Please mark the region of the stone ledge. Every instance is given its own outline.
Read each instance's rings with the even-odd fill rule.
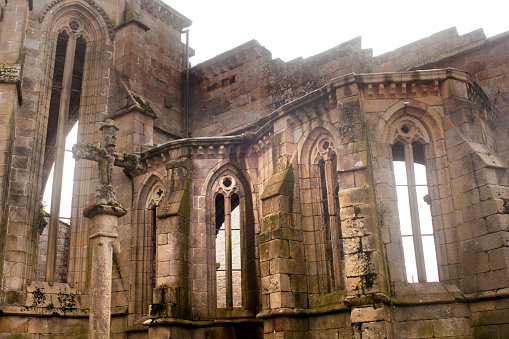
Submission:
[[[303,309],[295,308],[297,309],[285,308],[267,310],[261,311],[255,316],[260,319],[266,319],[280,317],[301,317],[322,315],[336,313],[340,313],[352,310],[351,308],[343,303],[311,309]]]
[[[45,317],[76,318],[89,318],[89,309],[77,309],[70,311],[66,311],[65,314],[60,310],[43,308],[37,308],[25,310],[22,307],[24,306],[0,306],[0,316],[12,316],[35,317]]]
[[[186,327],[212,327],[226,325],[230,324],[249,323],[262,323],[263,320],[255,318],[242,318],[232,319],[210,320],[194,321],[182,319],[174,318],[159,318],[155,319],[149,319],[142,324],[149,326],[165,326],[170,325]]]
[[[501,289],[493,291],[487,291],[475,293],[465,294],[463,296],[467,302],[471,302],[475,301],[486,300],[492,299],[505,298],[509,297],[509,288],[503,288],[505,289]]]
[[[123,216],[127,214],[127,212],[123,207],[118,204],[118,206],[107,205],[96,203],[88,206],[84,208],[83,212],[83,216],[87,218],[93,218],[93,217],[101,214],[112,215],[119,217]]]

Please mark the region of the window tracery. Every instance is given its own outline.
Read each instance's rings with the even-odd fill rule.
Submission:
[[[60,217],[60,207],[61,199],[66,137],[70,129],[78,120],[78,113],[80,104],[86,46],[87,42],[83,36],[74,33],[73,28],[78,32],[80,25],[77,18],[66,22],[59,34],[54,54],[53,76],[48,119],[48,131],[46,137],[46,146],[44,166],[47,173],[46,180],[53,165],[54,172],[52,189],[48,239],[48,257],[46,269],[46,281],[55,281],[55,246],[58,235],[58,228]]]
[[[428,190],[426,163],[425,146],[429,141],[425,128],[420,122],[408,117],[404,117],[395,123],[391,133],[393,141],[392,148],[392,156],[398,205],[398,211],[407,278],[407,282],[415,282],[438,281],[438,269],[431,210],[431,200]]]
[[[340,226],[339,211],[339,200],[338,198],[339,188],[337,176],[337,158],[333,141],[327,137],[322,137],[316,144],[314,159],[314,163],[318,165],[320,190],[320,199],[322,213],[324,241],[325,245],[325,256],[326,260],[328,283],[328,291],[344,287],[342,272],[342,238]]]
[[[215,202],[216,266],[216,282],[217,308],[225,308],[242,307],[242,271],[241,248],[241,228],[240,195],[241,191],[236,179],[232,176],[227,174],[223,176],[219,179],[214,187],[216,193]]]

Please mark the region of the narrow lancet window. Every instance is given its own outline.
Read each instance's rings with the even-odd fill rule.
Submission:
[[[393,162],[397,194],[400,225],[407,277],[407,282],[415,282],[438,281],[438,270],[430,205],[430,197],[428,191],[424,151],[423,145],[417,142],[410,144],[404,144],[397,142],[392,148]]]
[[[328,291],[332,290],[335,284],[333,256],[333,250],[331,232],[331,219],[329,205],[329,201],[326,175],[325,162],[322,158],[318,163],[320,172],[321,196],[322,213],[322,217],[324,225],[325,245],[325,254],[327,267],[328,285]]]
[[[323,285],[326,291],[330,292],[336,289],[340,289],[344,288],[344,279],[343,275],[344,269],[343,263],[342,242],[342,235],[340,223],[339,206],[339,186],[337,172],[337,158],[334,145],[329,138],[324,138],[317,143],[316,151],[315,164],[317,165],[319,190],[318,195],[320,202],[323,226],[319,233],[323,234],[323,251],[325,268],[324,273],[326,277]]]
[[[215,200],[216,249],[216,280],[217,308],[225,308],[230,309],[234,307],[242,307],[242,267],[241,244],[242,239],[241,232],[241,207],[239,195],[236,193],[235,180],[231,177],[227,176],[222,179],[220,186],[222,193],[217,194]]]
[[[57,250],[56,245],[60,220],[60,208],[63,184],[65,151],[66,145],[66,137],[78,120],[86,47],[86,40],[82,37],[77,37],[65,31],[58,35],[54,60],[53,79],[49,111],[44,163],[43,186],[45,186],[51,168],[53,165],[53,181],[51,186],[50,215],[48,237],[46,271],[46,281],[55,281],[55,270]],[[72,192],[65,191],[66,195],[72,196]],[[67,184],[63,187],[72,187],[72,184]]]
[[[215,201],[215,210],[216,232],[216,281],[217,303],[217,308],[226,308],[226,269],[225,246],[225,229],[224,198],[223,194],[217,194]]]

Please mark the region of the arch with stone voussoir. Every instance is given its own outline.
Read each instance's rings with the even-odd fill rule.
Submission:
[[[256,223],[252,182],[246,170],[242,170],[239,163],[231,159],[225,159],[212,168],[207,175],[202,190],[206,212],[205,219],[205,225],[207,237],[206,243],[207,263],[207,296],[209,312],[217,312],[216,266],[215,243],[216,238],[215,211],[215,198],[221,191],[219,183],[226,176],[232,177],[237,184],[237,189],[235,193],[239,196],[241,244],[242,307],[253,315],[260,311],[260,282],[258,262],[255,247],[255,235]]]
[[[153,291],[155,279],[157,275],[157,262],[157,220],[156,216],[157,208],[166,193],[163,176],[159,173],[155,171],[148,175],[143,181],[136,200],[132,218],[131,229],[131,260],[129,266],[130,277],[129,278],[130,284],[129,317],[128,321],[131,325],[139,319],[148,314],[149,306],[152,302]]]
[[[45,153],[45,141],[48,128],[49,102],[51,96],[57,36],[63,32],[74,37],[82,37],[86,42],[81,91],[77,105],[71,104],[69,110],[69,118],[66,125],[67,132],[79,119],[78,141],[93,143],[98,140],[100,122],[107,116],[108,79],[102,75],[108,72],[113,65],[113,44],[112,37],[108,29],[111,25],[106,13],[93,1],[79,1],[56,1],[51,3],[51,7],[40,18],[41,34],[47,37],[39,46],[39,55],[42,71],[40,77],[40,96],[38,106],[37,122],[39,139],[36,143],[37,153],[43,157]],[[89,248],[88,243],[88,221],[81,214],[82,209],[94,195],[97,178],[96,164],[83,160],[78,162],[75,169],[73,199],[71,218],[71,240],[72,248],[70,248],[68,282],[74,282],[78,292],[84,292],[87,285],[87,272],[90,268],[87,262]],[[36,170],[39,174],[38,195],[43,194],[43,175],[44,169],[41,167]]]
[[[337,171],[338,165],[337,149],[339,132],[335,126],[325,121],[317,121],[309,132],[304,134],[299,143],[299,171],[301,206],[303,225],[303,230],[309,234],[314,240],[313,246],[306,246],[305,251],[315,253],[306,253],[306,258],[316,258],[316,272],[308,272],[308,290],[312,293],[326,293],[336,290],[345,288],[343,245],[340,217],[340,209],[338,196],[339,186]],[[312,262],[308,267],[314,266]]]
[[[446,184],[450,179],[446,170],[447,164],[447,159],[444,141],[444,115],[431,106],[414,99],[405,99],[406,103],[402,101],[395,104],[382,113],[374,134],[377,153],[378,166],[374,167],[375,177],[384,178],[383,174],[375,172],[380,171],[394,173],[392,147],[397,143],[404,145],[411,145],[414,141],[423,146],[431,210],[439,276],[440,281],[451,282],[459,277],[450,277],[446,246],[458,246],[457,239],[451,244],[445,244],[444,227],[455,228],[455,216],[452,210],[446,210],[444,206],[452,206],[452,194],[450,186]],[[381,225],[392,234],[401,234],[399,217],[397,213],[398,209],[396,199],[394,174],[388,181],[376,183],[379,188],[376,192]],[[388,257],[388,263],[389,275],[392,283],[406,283],[406,270],[403,255],[403,248],[401,235],[394,244],[388,244],[386,240],[395,241],[394,237],[386,238],[385,245],[395,245],[400,255]],[[410,128],[410,133],[406,133],[401,129],[405,125]],[[382,192],[394,192],[389,195]],[[388,191],[383,187],[387,185]]]

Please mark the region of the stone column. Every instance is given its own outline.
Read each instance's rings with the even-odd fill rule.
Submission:
[[[90,245],[92,249],[92,262],[90,290],[91,305],[90,306],[89,331],[89,337],[96,339],[110,338],[110,323],[111,313],[110,309],[111,301],[111,288],[113,243],[117,237],[117,232],[118,218],[126,214],[124,208],[107,205],[95,204],[85,209],[84,216],[92,220],[90,232]]]

